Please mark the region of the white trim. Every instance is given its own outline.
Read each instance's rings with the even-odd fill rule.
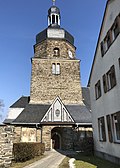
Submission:
[[[92,123],[74,123],[77,125],[92,125]]]
[[[70,123],[68,122],[75,122],[72,117],[68,111],[65,107],[64,105],[58,96],[57,96],[50,107],[49,108],[48,110],[41,120],[41,122],[45,122],[45,118],[46,118],[46,122],[54,122],[55,121],[53,115],[54,117],[54,113],[53,108],[57,100],[58,101],[59,101],[61,105],[61,120],[55,120],[57,121],[66,122]],[[68,115],[68,120],[63,119],[63,113],[66,113],[67,117]],[[47,119],[49,115],[49,113],[50,111],[52,115],[51,119]],[[65,109],[65,111],[62,110]]]
[[[25,125],[29,125],[27,124],[32,125],[36,125],[41,123],[22,123],[14,122],[10,124],[14,125],[17,124],[17,125],[21,125],[21,124]]]

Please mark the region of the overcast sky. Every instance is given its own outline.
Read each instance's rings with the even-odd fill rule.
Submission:
[[[52,4],[52,0],[0,0],[0,62],[0,97],[3,101],[5,106],[2,121],[6,116],[8,111],[8,107],[14,103],[18,99],[23,95],[28,97],[30,94],[30,87],[31,67],[31,63],[30,59],[34,56],[33,47],[35,43],[35,38],[38,33],[47,27],[47,13]],[[94,54],[102,20],[106,2],[106,0],[56,0],[56,6],[60,7],[61,15],[61,27],[65,28],[69,32],[74,36],[76,49],[77,47],[76,54],[77,58],[81,60],[81,78],[82,86],[86,86],[88,81],[91,66],[93,59]]]

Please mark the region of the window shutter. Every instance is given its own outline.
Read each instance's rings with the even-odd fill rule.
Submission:
[[[105,124],[104,117],[100,118],[102,119],[102,129],[103,137],[103,141],[106,141],[106,137]]]
[[[120,16],[118,15],[116,19],[117,28],[116,31],[116,37],[120,32]]]
[[[117,139],[119,139],[120,141],[120,112],[118,112],[116,113],[117,119]]]
[[[101,45],[101,54],[103,58],[105,52],[104,51],[104,42],[102,40]]]
[[[117,120],[120,125],[120,112],[117,112],[116,114],[117,116]]]
[[[112,142],[113,142],[112,129],[111,124],[111,120],[110,115],[108,115],[106,116],[107,122],[108,133],[109,141]]]
[[[108,92],[107,91],[107,84],[106,75],[104,73],[103,77],[103,81],[104,93]]]
[[[106,37],[107,44],[107,48],[108,50],[110,46],[112,41],[111,36],[111,30],[109,30]]]
[[[115,69],[114,65],[113,65],[110,70],[111,72],[111,83],[112,89],[116,84],[116,80]]]

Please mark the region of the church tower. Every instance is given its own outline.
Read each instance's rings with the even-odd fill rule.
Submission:
[[[36,38],[36,43],[34,46],[34,56],[32,59],[32,67],[31,86],[30,99],[30,103],[35,104],[51,104],[56,97],[60,97],[64,104],[81,104],[82,100],[81,86],[80,81],[80,65],[79,67],[80,60],[76,59],[76,48],[74,45],[74,40],[73,36],[64,29],[60,27],[61,17],[59,8],[55,6],[55,2],[53,2],[53,6],[48,10],[48,27],[37,35]]]
[[[5,123],[15,125],[15,130],[17,137],[14,139],[19,142],[44,142],[46,150],[56,149],[60,149],[69,150],[77,148],[79,149],[79,145],[80,135],[83,135],[83,127],[85,127],[84,132],[87,128],[91,128],[91,119],[89,95],[89,90],[86,88],[81,88],[80,79],[80,60],[76,59],[76,48],[74,45],[74,40],[73,36],[60,26],[61,20],[60,11],[58,7],[55,6],[55,0],[54,0],[52,7],[48,11],[48,27],[36,36],[36,43],[34,46],[34,56],[32,60],[31,88],[29,97],[22,97],[18,100],[10,107],[8,117],[4,122]],[[82,92],[84,98],[82,98]]]

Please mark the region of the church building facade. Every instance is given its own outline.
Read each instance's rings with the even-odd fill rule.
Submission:
[[[77,141],[85,136],[92,136],[92,124],[91,117],[89,96],[89,92],[88,88],[82,88],[80,81],[80,60],[76,59],[76,48],[74,45],[74,37],[68,32],[64,29],[60,27],[60,23],[61,17],[59,8],[54,5],[48,10],[48,27],[36,36],[36,43],[34,46],[34,57],[31,59],[32,65],[31,83],[30,96],[28,97],[22,97],[13,104],[9,109],[8,117],[5,119],[4,123],[10,125],[15,125],[15,142],[41,142],[45,143],[46,150],[49,150],[53,148],[58,149],[66,149],[66,150],[75,148],[75,145]]]

